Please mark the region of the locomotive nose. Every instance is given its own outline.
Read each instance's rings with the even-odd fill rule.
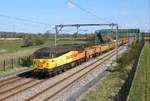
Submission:
[[[47,60],[39,59],[35,59],[33,62],[34,66],[32,66],[36,69],[44,69],[45,65],[47,65]]]

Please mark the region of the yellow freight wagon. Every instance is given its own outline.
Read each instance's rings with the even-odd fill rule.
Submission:
[[[92,58],[90,57],[94,56],[95,52],[96,49],[93,47],[89,47],[85,49],[86,53],[86,58]]]

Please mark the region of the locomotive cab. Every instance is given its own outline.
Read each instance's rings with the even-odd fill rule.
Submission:
[[[55,59],[53,59],[55,54],[54,53],[44,52],[35,52],[33,55],[33,62],[32,60],[33,64],[33,68],[36,69],[40,69],[38,70],[42,69],[42,70],[47,68],[52,67],[55,65]]]
[[[40,49],[35,52],[34,51],[33,58],[32,62],[34,70],[51,70],[55,67],[68,63],[70,61],[72,61],[72,58],[69,59],[67,58],[72,56],[72,51],[77,50],[77,51],[82,50],[84,49],[80,46],[82,45],[73,44],[75,45],[60,45],[51,47],[47,47],[43,48]]]

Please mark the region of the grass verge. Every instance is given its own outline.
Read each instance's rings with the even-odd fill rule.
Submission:
[[[82,98],[81,97],[81,101],[110,101],[114,100],[115,96],[116,95],[123,84],[128,75],[129,71],[130,73],[131,67],[131,63],[132,65],[134,61],[138,51],[138,49],[141,44],[139,43],[133,43],[126,52],[122,54],[122,55],[118,60],[118,65],[115,67],[113,69],[107,77],[93,90],[88,93]]]
[[[150,101],[150,78],[149,80],[150,76],[150,43],[147,42],[145,45],[141,55],[140,60],[136,74],[132,84],[132,86],[129,94],[128,101]],[[146,81],[146,75],[148,79]],[[146,74],[147,71],[147,76]],[[147,84],[147,88],[146,86]]]

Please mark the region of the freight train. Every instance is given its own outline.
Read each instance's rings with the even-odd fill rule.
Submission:
[[[102,44],[84,48],[83,46],[78,44],[66,45],[59,45],[51,47],[47,47],[39,49],[33,53],[32,66],[33,64],[34,72],[37,74],[42,76],[45,75],[52,75],[52,76],[65,71],[78,65],[86,61],[87,61],[92,58],[98,56],[103,53],[113,49],[115,48],[115,42],[111,42],[111,43]],[[126,43],[126,41],[125,39],[121,39],[120,41],[119,39],[119,46],[120,46]]]

